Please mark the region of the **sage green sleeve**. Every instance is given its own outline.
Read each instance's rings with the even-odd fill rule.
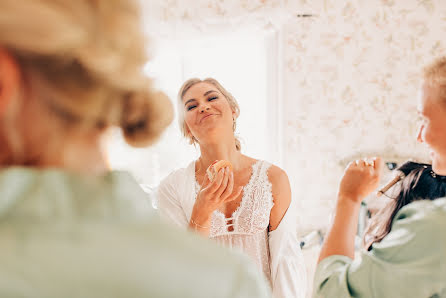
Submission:
[[[374,297],[378,298],[413,297],[446,297],[446,199],[440,199],[433,201],[420,201],[410,204],[402,209],[396,216],[393,222],[391,232],[379,243],[374,244],[371,251],[361,251],[354,261],[346,256],[331,256],[325,259],[318,265],[314,280],[313,297]]]

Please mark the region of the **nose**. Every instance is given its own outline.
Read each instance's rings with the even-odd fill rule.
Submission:
[[[422,135],[423,133],[424,125],[420,125],[419,130],[418,128],[417,140],[418,142],[423,143],[423,139]]]
[[[205,105],[203,105],[200,110],[200,113],[204,113],[204,112],[209,110],[210,109],[209,106]]]

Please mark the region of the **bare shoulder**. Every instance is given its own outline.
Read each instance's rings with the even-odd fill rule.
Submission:
[[[283,186],[289,185],[289,181],[288,176],[284,170],[279,167],[275,165],[271,165],[269,169],[268,170],[268,178],[275,189],[274,185]]]

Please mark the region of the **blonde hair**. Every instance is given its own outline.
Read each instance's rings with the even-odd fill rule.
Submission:
[[[440,87],[442,99],[446,101],[446,55],[435,60],[424,69],[424,79],[426,83]]]
[[[143,73],[143,68],[147,60],[144,36],[137,1],[129,0],[2,0],[0,3],[0,46],[6,49],[17,60],[24,80],[36,94],[39,101],[56,115],[68,128],[99,129],[112,125],[121,127],[126,141],[132,146],[143,146],[153,143],[174,117],[169,99],[162,93],[152,90],[150,81]]]
[[[184,116],[185,110],[184,112],[183,98],[185,93],[193,86],[198,83],[208,83],[216,87],[220,92],[225,97],[229,104],[232,110],[235,114],[233,129],[235,133],[236,125],[236,120],[240,114],[240,108],[236,100],[231,93],[226,90],[216,79],[210,78],[206,78],[203,80],[196,78],[192,78],[184,82],[178,93],[178,116],[180,129],[184,137],[189,140],[189,143],[194,145],[198,142],[191,134],[185,122]],[[241,143],[239,139],[234,135],[236,147],[237,151],[241,151]]]

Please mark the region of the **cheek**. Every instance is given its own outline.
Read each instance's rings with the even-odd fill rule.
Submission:
[[[421,135],[422,139],[430,146],[434,145],[435,143],[435,137],[432,133],[432,130],[430,126],[429,125],[425,125],[423,129]]]
[[[220,101],[216,107],[216,108],[224,114],[225,118],[231,119],[231,123],[232,121],[232,110],[228,102],[226,102]]]
[[[440,129],[429,125],[424,128],[424,129],[422,133],[422,136],[425,142],[433,149],[438,153],[445,153],[446,151],[446,130]]]
[[[194,117],[193,112],[185,112],[184,117],[184,121],[189,128],[190,129],[192,129],[194,125]]]

